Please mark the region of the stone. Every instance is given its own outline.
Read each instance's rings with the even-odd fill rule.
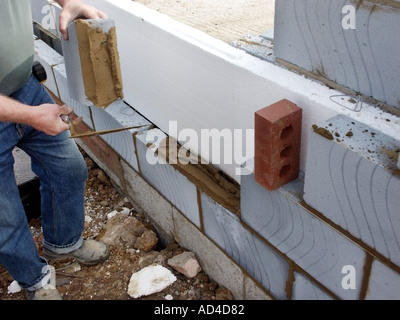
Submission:
[[[194,253],[190,252],[182,252],[184,253],[179,254],[168,260],[168,264],[172,267],[177,271],[190,278],[194,278],[201,270],[201,268],[196,258]]]
[[[133,298],[137,298],[159,292],[163,290],[176,281],[177,279],[170,270],[160,265],[152,265],[142,269],[138,272],[132,274],[128,287],[127,293]]]

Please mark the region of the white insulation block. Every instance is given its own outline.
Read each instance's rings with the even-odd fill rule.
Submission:
[[[314,126],[310,133],[310,139],[305,176],[304,199],[307,203],[335,223],[351,233],[355,237],[361,240],[398,265],[400,265],[400,174],[397,164],[400,148],[400,140],[396,140],[382,133],[343,115],[339,115],[323,123]]]

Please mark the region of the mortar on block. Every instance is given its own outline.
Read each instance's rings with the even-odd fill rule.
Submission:
[[[105,19],[78,19],[69,24],[68,29],[69,40],[62,40],[64,60],[66,66],[67,80],[69,90],[71,98],[84,105],[94,105],[97,107],[106,108],[113,102],[119,99],[123,99],[123,88],[119,57],[117,46],[117,41],[115,23],[111,18]]]

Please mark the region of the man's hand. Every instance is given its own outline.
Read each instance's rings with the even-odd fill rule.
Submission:
[[[59,29],[63,36],[64,40],[68,40],[68,35],[67,30],[68,24],[78,18],[94,19],[107,18],[107,15],[103,12],[99,10],[92,6],[85,4],[80,0],[55,0],[62,8],[59,19]]]
[[[8,97],[0,94],[0,121],[3,122],[17,123],[29,125],[49,135],[56,135],[69,129],[69,125],[67,123],[63,122],[60,116],[63,114],[71,114],[73,110],[72,108],[65,105],[61,106],[56,104],[44,104],[37,106],[30,106]]]
[[[38,130],[50,135],[54,136],[60,133],[69,129],[69,125],[61,119],[61,115],[64,114],[66,115],[72,113],[72,108],[68,107],[65,105],[61,106],[56,104],[43,104],[35,107],[31,107],[31,111],[28,119],[28,124]]]

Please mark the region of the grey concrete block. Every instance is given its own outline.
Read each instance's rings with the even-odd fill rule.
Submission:
[[[75,100],[84,105],[94,105],[101,108],[106,108],[113,102],[122,98],[122,83],[116,37],[114,20],[109,18],[105,19],[78,19],[69,24],[68,29],[69,40],[62,40],[62,47],[66,68],[68,85],[71,97]],[[103,36],[96,36],[100,34]]]
[[[265,31],[265,32],[261,34],[261,37],[267,40],[272,41],[274,40],[274,28],[271,28]]]
[[[377,260],[373,261],[367,293],[365,300],[400,300],[400,274],[394,271],[383,264]]]
[[[63,102],[71,107],[76,115],[82,117],[84,122],[88,126],[90,130],[94,130],[94,126],[92,116],[90,109],[90,106],[83,105],[74,100],[70,98]]]
[[[68,29],[69,37],[69,41],[62,41],[63,56],[64,56],[66,70],[68,87],[71,98],[83,105],[93,105],[87,98],[85,92],[85,88],[83,80],[82,73],[81,62],[78,47],[78,41],[74,23],[71,23]]]
[[[400,142],[348,117],[341,115],[328,120],[315,127],[310,133],[310,142],[308,150],[305,176],[304,199],[307,203],[335,223],[351,233],[355,237],[360,239],[396,264],[400,266],[400,176],[396,174],[398,153],[400,149]]]
[[[233,214],[215,202],[206,195],[202,193],[202,208],[205,234],[212,240],[258,281],[277,299],[287,299],[285,290],[289,267],[287,262],[276,253],[256,236],[242,225],[237,215]]]
[[[398,161],[397,166],[399,170],[400,168],[400,155]]]
[[[151,124],[133,109],[121,100],[118,100],[109,105],[107,109],[98,108],[94,106],[90,107],[92,117],[96,132],[97,131],[108,130],[136,126],[140,126],[144,125],[150,127]],[[118,132],[101,135],[102,139],[108,143],[118,154],[136,170],[139,171],[138,163],[134,139],[134,134],[139,131],[143,130],[145,128],[135,128]]]
[[[274,47],[272,40],[267,38],[271,35],[266,33],[265,36],[252,35],[248,35],[239,40],[232,41],[230,44],[233,46],[243,50],[250,54],[259,58],[265,60],[272,62],[275,62]]]
[[[129,198],[135,206],[135,209],[139,212],[144,212],[154,225],[159,233],[161,243],[165,245],[174,241],[174,223],[172,205],[163,197],[134,170],[124,161],[120,161],[124,172],[125,182],[120,184],[120,185],[124,190]]]
[[[78,102],[74,100],[70,97],[68,88],[66,75],[65,64],[59,64],[52,67],[53,72],[60,100],[65,104],[72,108],[74,113],[78,116],[80,116],[83,118],[83,122],[93,131],[93,123],[89,106],[79,104]]]
[[[35,53],[34,60],[40,62],[46,71],[47,79],[44,83],[44,86],[50,90],[57,98],[59,95],[55,78],[54,79],[53,67],[63,63],[64,61],[63,57],[51,48],[41,40],[38,39],[34,41],[34,47]]]
[[[376,0],[357,2],[348,0],[344,1],[328,0],[278,0],[276,4],[274,36],[275,53],[276,57],[315,74],[323,78],[334,81],[357,92],[384,102],[399,109],[400,105],[400,94],[397,81],[400,77],[400,61],[397,56],[400,49],[400,9],[398,0],[385,2]],[[350,6],[352,12],[348,11],[346,6]],[[354,28],[350,25],[354,21]]]
[[[244,283],[244,299],[247,300],[270,300],[274,299],[269,295],[271,294],[266,293],[264,288],[262,288],[260,284],[257,283],[251,278],[245,274]]]
[[[317,218],[302,206],[303,183],[300,178],[273,192],[269,192],[255,182],[254,175],[242,176],[241,216],[243,220],[259,234],[323,285],[342,299],[358,299],[362,279],[358,276],[356,290],[345,290],[342,286],[342,280],[344,276],[341,272],[343,267],[347,265],[353,266],[358,274],[362,274],[365,257],[365,252],[352,242],[325,223]]]
[[[53,34],[58,37],[62,36],[59,31],[59,15],[61,11],[60,7],[48,0],[31,0],[32,16],[33,20],[40,24],[42,28]]]
[[[333,298],[314,283],[309,279],[302,274],[295,272],[294,276],[295,280],[293,284],[293,288],[292,299],[295,300],[333,300]]]
[[[136,145],[140,168],[140,172],[143,177],[167,199],[183,213],[193,224],[200,228],[200,220],[197,196],[197,187],[188,178],[183,175],[171,165],[156,156],[155,150],[158,148],[149,148],[149,145],[155,146],[158,142],[159,144],[166,135],[159,130],[155,129],[151,131],[144,131],[136,135]],[[153,132],[160,133],[151,138]]]
[[[67,82],[66,72],[64,62],[59,64],[52,67],[52,70],[56,84],[58,96],[60,100],[64,102],[70,99],[70,97]]]
[[[91,150],[82,140],[78,139],[76,139],[77,145],[82,148],[85,152],[110,178],[115,184],[119,186],[123,186],[124,181],[121,180],[119,176],[112,171],[102,160],[100,156]]]
[[[173,217],[174,221],[174,234],[178,243],[189,250],[196,253],[196,256],[203,270],[208,274],[216,281],[230,290],[236,299],[243,299],[243,285],[244,277],[243,272],[230,258],[202,233],[185,217],[181,213],[174,209],[174,213]]]

